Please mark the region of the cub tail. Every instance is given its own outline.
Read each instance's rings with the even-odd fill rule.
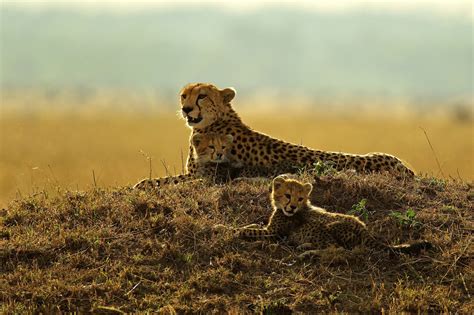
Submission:
[[[429,250],[433,248],[433,245],[429,242],[425,240],[421,240],[423,241],[419,241],[409,244],[403,244],[390,246],[390,248],[394,251],[399,253],[412,254],[417,254],[421,252],[423,250]]]

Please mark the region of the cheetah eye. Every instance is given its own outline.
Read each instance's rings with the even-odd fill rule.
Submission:
[[[226,146],[222,146],[222,149],[225,150],[226,148]]]
[[[186,94],[182,94],[181,97],[182,99],[186,99]]]
[[[213,145],[209,145],[210,150],[211,149],[214,149],[216,147]]]
[[[287,199],[291,199],[291,195],[289,194],[285,194],[285,196]]]
[[[302,202],[304,198],[301,197],[297,200],[301,202],[301,200]]]
[[[207,97],[207,95],[203,94],[199,94],[197,100],[201,100]]]

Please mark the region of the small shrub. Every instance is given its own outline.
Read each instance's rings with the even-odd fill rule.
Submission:
[[[363,221],[368,221],[369,212],[367,208],[366,209],[367,199],[363,198],[365,199],[362,199],[357,203],[353,205],[352,204],[351,210],[347,213],[349,214],[357,216],[363,219]]]
[[[430,187],[440,191],[443,191],[447,184],[445,180],[441,178],[437,178],[433,177],[427,180],[427,184],[429,188]]]
[[[318,162],[313,163],[312,173],[314,173],[314,175],[319,177],[321,176],[328,175],[336,173],[333,163],[329,162],[318,161]]]
[[[410,208],[404,213],[399,212],[395,211],[392,211],[389,215],[397,220],[400,225],[404,226],[413,227],[418,226],[422,223],[416,220],[416,211],[411,208]]]

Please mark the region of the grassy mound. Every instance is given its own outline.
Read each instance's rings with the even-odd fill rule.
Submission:
[[[262,242],[251,243],[235,238],[230,232],[214,233],[212,226],[219,223],[236,226],[252,223],[265,223],[270,213],[269,181],[240,182],[219,186],[202,183],[188,183],[163,188],[157,193],[132,191],[127,188],[81,192],[64,192],[58,198],[41,194],[14,201],[0,213],[0,312],[51,311],[95,311],[105,313],[160,310],[164,313],[223,313],[288,313],[295,312],[316,313],[332,311],[358,312],[385,311],[459,312],[472,314],[474,307],[471,297],[474,292],[473,240],[474,192],[470,184],[425,178],[403,183],[382,175],[361,176],[348,173],[316,177],[312,199],[315,204],[333,211],[358,214],[368,225],[370,230],[393,244],[420,239],[430,240],[436,249],[413,256],[402,255],[394,258],[383,252],[371,252],[362,247],[350,251],[331,249],[309,261],[294,261],[298,251],[284,243],[275,246]]]

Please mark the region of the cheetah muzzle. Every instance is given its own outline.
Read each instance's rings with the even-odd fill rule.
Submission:
[[[201,122],[203,118],[201,117],[203,116],[199,116],[195,118],[192,117],[187,115],[186,117],[188,125],[189,124],[197,124]]]

